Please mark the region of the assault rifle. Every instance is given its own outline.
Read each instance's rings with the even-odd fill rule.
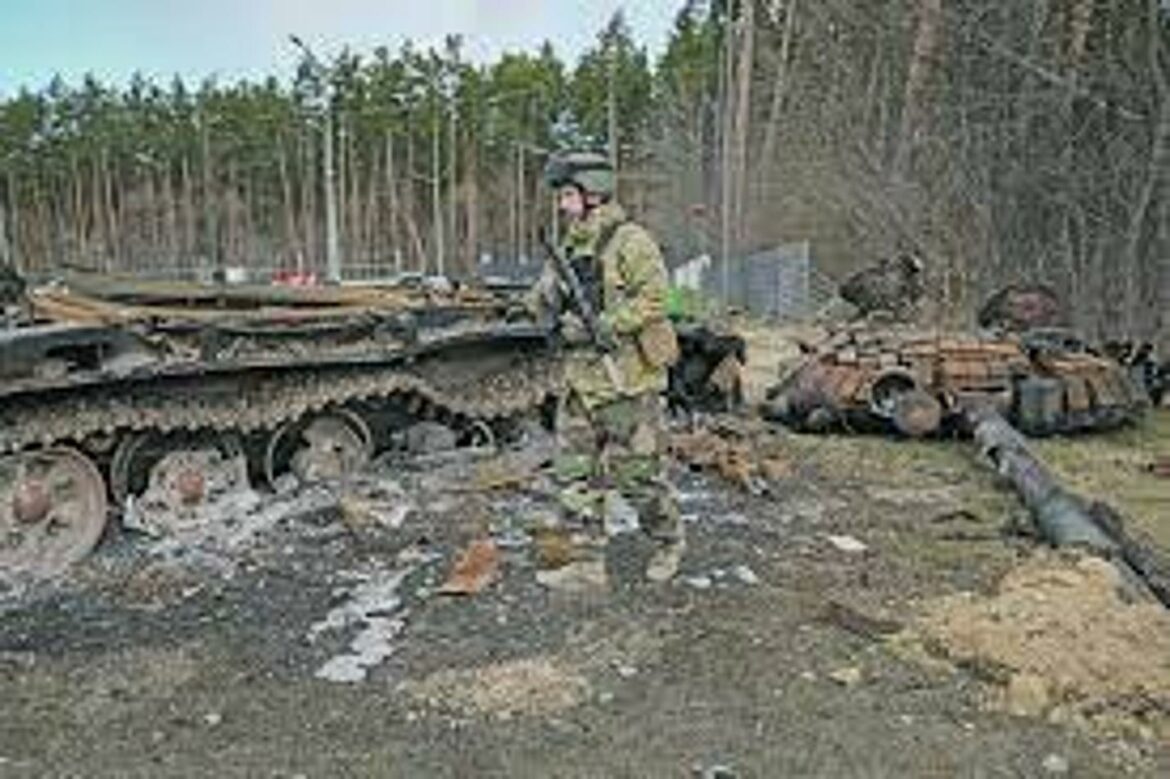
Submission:
[[[611,335],[602,329],[598,316],[580,279],[568,258],[552,244],[542,232],[540,241],[552,260],[554,268],[566,292],[567,304],[564,308],[578,317],[584,328],[592,345],[599,351],[603,365],[610,380],[615,388],[621,391],[623,387],[622,378],[612,354],[616,348],[616,344]]]

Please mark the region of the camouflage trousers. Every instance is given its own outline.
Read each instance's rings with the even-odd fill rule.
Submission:
[[[558,411],[557,430],[556,478],[561,491],[561,503],[569,512],[586,521],[596,521],[607,527],[615,510],[613,503],[619,500],[636,512],[637,523],[651,538],[666,544],[683,541],[683,529],[673,491],[666,473],[666,432],[662,399],[657,393],[646,393],[639,396],[624,398],[588,410],[573,393],[563,401]]]

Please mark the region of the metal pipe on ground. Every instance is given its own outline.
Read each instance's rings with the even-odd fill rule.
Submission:
[[[967,407],[964,415],[981,457],[989,461],[1012,486],[1029,512],[1038,535],[1054,547],[1082,549],[1111,561],[1133,589],[1170,607],[1170,565],[1150,545],[1137,540],[1125,531],[1121,517],[1107,504],[1087,501],[1063,486],[1044,463],[1028,446],[1026,439],[993,408],[985,405]]]

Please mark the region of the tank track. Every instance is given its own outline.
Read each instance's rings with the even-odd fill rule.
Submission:
[[[131,432],[155,431],[164,433],[201,430],[254,432],[271,429],[311,412],[355,402],[378,402],[411,395],[452,416],[495,421],[538,408],[549,395],[559,391],[560,379],[555,362],[547,358],[529,357],[468,381],[453,382],[434,375],[441,365],[401,366],[370,366],[350,365],[326,368],[299,368],[223,376],[221,389],[215,392],[215,380],[201,375],[122,385],[101,385],[83,393],[41,394],[8,400],[0,414],[0,455],[66,441],[82,442],[93,438]]]

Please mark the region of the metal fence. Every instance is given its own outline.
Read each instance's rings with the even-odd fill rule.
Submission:
[[[815,270],[809,242],[803,241],[783,245],[749,255],[731,258],[725,269],[719,261],[706,256],[693,259],[674,268],[672,275],[675,284],[700,291],[706,297],[770,320],[799,321],[814,317],[833,294],[834,284]]]

